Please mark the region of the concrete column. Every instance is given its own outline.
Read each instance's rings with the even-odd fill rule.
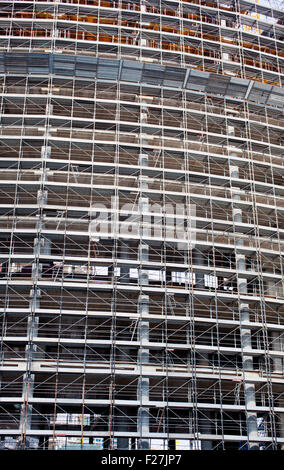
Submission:
[[[193,264],[196,265],[200,266],[204,266],[205,264],[204,254],[197,249],[196,248],[193,252]],[[198,289],[204,289],[205,285],[204,277],[204,273],[200,273],[196,272],[195,277],[196,282],[195,284],[195,288]]]
[[[211,434],[212,432],[211,411],[201,410],[202,415],[201,416],[201,420],[198,427],[198,432],[199,430],[201,434]],[[202,438],[201,443],[201,449],[204,450],[211,450],[213,446],[212,445],[212,441],[210,440],[203,440]],[[202,365],[207,366],[209,367],[210,363],[208,356],[208,354],[204,353],[202,353]]]
[[[23,378],[23,402],[20,422],[21,438],[20,446],[27,447],[28,443],[25,438],[26,432],[31,429],[32,415],[32,406],[29,402],[33,396],[34,382],[34,374],[32,374],[32,363],[37,351],[37,347],[34,343],[34,338],[37,337],[38,333],[39,318],[36,313],[40,306],[40,302],[41,290],[37,288],[37,282],[41,275],[42,269],[42,265],[39,261],[39,257],[44,254],[49,255],[51,254],[51,241],[40,236],[34,239],[34,260],[32,264],[32,269],[33,287],[30,291],[30,298],[29,302],[30,306],[30,313],[28,317],[27,332],[28,342],[26,346],[26,371]],[[38,225],[39,232],[41,231],[45,223],[39,220]],[[45,196],[41,192],[40,197]]]
[[[30,312],[28,317],[27,332],[28,342],[26,346],[26,371],[23,378],[23,388],[22,393],[23,401],[20,422],[20,429],[21,433],[20,448],[28,448],[29,441],[26,437],[26,432],[31,429],[32,421],[32,406],[29,401],[33,396],[35,374],[32,373],[32,363],[37,351],[37,347],[34,343],[34,339],[38,334],[39,317],[35,315],[40,306],[40,301],[41,291],[37,287],[37,282],[41,275],[42,271],[42,264],[38,262],[40,255],[51,255],[51,241],[46,239],[39,235],[34,241],[34,260],[32,264],[32,270],[33,286],[30,292]],[[47,202],[48,190],[39,190],[37,194],[37,201],[39,212]],[[50,158],[51,151],[51,147],[47,146],[41,147],[41,159],[45,160]],[[48,168],[38,170],[43,184],[48,180]],[[40,235],[44,225],[44,220],[40,216],[36,227]]]
[[[222,60],[226,61],[230,61],[231,59],[230,54],[227,52],[223,52],[221,56],[222,58]],[[224,19],[221,20],[221,25],[222,27],[226,27],[226,20]],[[229,41],[230,41],[230,38],[228,37],[224,37]]]
[[[49,146],[42,146],[41,149],[41,158],[44,159],[50,159],[51,157],[51,147]]]
[[[125,260],[129,260],[129,244],[127,241],[121,240],[120,243],[120,259]],[[120,281],[123,283],[129,283],[129,268],[126,264],[126,266],[122,265],[120,268]]]
[[[279,429],[279,435],[282,439],[284,436],[284,413],[278,413],[279,421],[279,425],[278,423]],[[281,446],[281,450],[284,450],[284,444]]]
[[[281,331],[280,333],[276,331],[272,331],[271,333],[272,341],[272,350],[275,351],[284,351],[284,339],[281,335]],[[273,371],[279,373],[283,373],[283,359],[280,357],[273,357],[272,362],[273,360]]]
[[[116,427],[118,432],[128,432],[132,430],[129,428],[128,417],[133,413],[131,409],[124,408],[122,409],[116,408],[116,415],[115,420],[117,424]],[[119,346],[117,353],[117,359],[119,356],[119,361],[129,363],[134,350],[123,346]],[[120,259],[127,260],[129,259],[129,242],[120,239],[120,251],[119,255]],[[120,270],[120,274],[119,278],[121,283],[129,283],[129,267],[121,265]],[[121,450],[128,450],[129,446],[129,437],[117,437],[117,448]]]
[[[249,411],[256,406],[255,393],[255,385],[248,380],[253,377],[253,357],[245,351],[251,349],[251,330],[242,326],[242,322],[250,322],[250,316],[249,305],[241,301],[239,305],[240,323],[240,337],[242,349],[242,354],[244,389],[244,394],[246,409],[246,417],[248,444],[249,450],[257,450],[260,446],[254,439],[258,437],[257,424],[257,413],[254,411]],[[246,270],[245,255],[240,251],[244,244],[243,239],[236,239],[236,246],[235,250],[236,260],[236,266],[237,272]],[[232,217],[234,224],[242,223],[243,217],[242,210],[233,202],[232,207]],[[238,276],[237,285],[238,283],[238,290],[240,294],[247,294],[247,279]],[[239,169],[229,158],[229,168],[230,178],[239,178]],[[232,199],[237,202],[240,201],[239,188],[236,192],[232,189]],[[229,125],[228,126],[228,136],[234,136],[235,134],[234,127]],[[231,146],[229,154],[231,158],[238,157],[236,152]]]
[[[20,429],[21,434],[20,439],[20,446],[23,450],[28,447],[28,444],[26,436],[27,431],[31,430],[32,412],[32,406],[28,401],[33,397],[34,381],[34,375],[26,372],[23,379],[23,393],[22,397],[23,399],[23,403],[21,406]]]
[[[141,293],[138,300],[138,312],[139,316],[138,337],[140,344],[137,360],[140,371],[140,375],[138,380],[137,395],[137,399],[140,403],[137,415],[137,430],[140,435],[138,439],[138,449],[150,449],[150,442],[149,438],[145,437],[149,432],[149,410],[147,403],[149,400],[149,378],[144,376],[145,368],[149,362],[149,350],[146,344],[149,340],[149,321],[147,317],[149,313],[149,296]],[[140,263],[138,270],[138,286],[149,285],[149,276],[147,267],[143,264],[149,261],[149,247],[147,240],[149,233],[149,228],[147,227],[148,217],[144,216],[149,210],[149,198],[144,195],[143,190],[148,190],[147,176],[143,174],[143,168],[148,166],[148,154],[144,151],[143,146],[148,144],[147,137],[144,133],[142,128],[141,141],[142,146],[139,158],[139,164],[140,168],[139,183],[140,195],[138,204],[140,216],[140,242],[138,251],[138,255]],[[142,102],[140,113],[140,123],[147,123],[147,113],[148,111],[146,102]]]
[[[133,354],[134,349],[129,348],[124,346],[119,346],[116,355],[117,359],[122,362],[129,363]],[[129,260],[129,245],[127,241],[120,241],[120,259]],[[129,266],[120,266],[120,274],[119,278],[122,283],[129,283]],[[118,438],[118,443],[120,443],[124,446],[129,444],[123,440],[121,440],[125,438]],[[129,447],[118,447],[125,449]]]
[[[148,3],[144,0],[141,0],[141,12],[146,12],[146,3]]]
[[[276,331],[272,331],[271,333],[272,343],[272,350],[275,351],[283,351],[284,349],[284,338],[282,337],[281,336],[281,332]],[[272,358],[273,366],[273,372],[278,373],[283,375],[283,359],[280,357],[274,357]],[[278,421],[278,431],[279,437],[284,438],[284,413],[277,413]],[[284,446],[282,446],[280,450],[284,450]]]
[[[20,446],[24,448],[28,447],[28,443],[26,440],[26,432],[31,429],[32,419],[32,405],[30,404],[30,400],[33,396],[34,382],[34,375],[31,371],[31,365],[36,351],[36,347],[33,343],[33,338],[37,335],[39,319],[31,314],[28,318],[27,333],[28,339],[28,343],[26,347],[26,371],[23,378],[23,389],[22,393],[23,403],[21,408],[20,429],[21,435]],[[32,313],[39,305],[39,299],[40,293],[39,289],[32,289],[30,295],[30,306]]]
[[[41,255],[45,255],[49,256],[51,253],[51,240],[42,237],[40,238],[35,238],[34,241],[34,253],[36,257]]]
[[[140,368],[140,376],[138,380],[137,398],[140,402],[140,406],[138,410],[137,423],[137,430],[141,436],[138,440],[138,449],[149,449],[149,438],[145,437],[149,432],[149,410],[147,403],[149,400],[149,378],[143,375],[145,368],[149,362],[149,350],[146,344],[149,340],[149,321],[145,318],[149,312],[149,296],[141,294],[139,297],[138,309],[140,316],[140,321],[138,333],[139,334],[140,346],[138,353],[138,365]]]
[[[146,318],[149,313],[149,296],[141,294],[139,297],[138,310],[140,318],[138,330],[138,338],[140,341],[140,347],[138,351],[138,365],[140,369],[140,376],[138,380],[137,398],[140,402],[140,406],[138,410],[138,414],[137,429],[141,436],[138,440],[138,449],[149,449],[149,439],[143,436],[149,432],[149,408],[145,405],[149,400],[149,378],[143,376],[145,369],[145,365],[149,364],[149,349],[142,343],[147,343],[149,340],[149,320]],[[139,248],[139,253],[141,264],[148,259],[148,255],[149,247],[142,241]],[[143,265],[139,270],[139,285],[148,285],[148,269],[143,269]]]

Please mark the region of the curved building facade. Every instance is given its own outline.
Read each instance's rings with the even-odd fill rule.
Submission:
[[[226,1],[220,2],[164,0],[118,1],[99,0],[3,1],[0,6],[0,87],[1,109],[0,134],[0,287],[1,293],[0,448],[73,449],[280,449],[284,444],[284,350],[283,237],[284,233],[283,144],[284,12],[280,2]]]

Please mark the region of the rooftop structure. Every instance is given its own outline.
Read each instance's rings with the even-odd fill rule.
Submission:
[[[284,444],[284,332],[283,251],[284,225],[284,113],[284,19],[283,2],[146,0],[124,1],[93,0],[3,1],[0,5],[0,266],[1,361],[0,366],[0,448],[73,449],[281,449]]]

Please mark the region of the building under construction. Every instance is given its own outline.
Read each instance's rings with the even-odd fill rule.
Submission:
[[[0,288],[1,292],[0,449],[24,449],[281,449],[284,444],[284,295],[283,290],[284,176],[284,9],[281,2],[173,0],[94,0],[0,1],[0,88],[1,110],[0,133]]]

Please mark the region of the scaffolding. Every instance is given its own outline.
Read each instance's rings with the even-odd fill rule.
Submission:
[[[1,1],[0,16],[0,108],[0,299],[1,328],[0,401],[0,448],[97,449],[280,449],[284,444],[284,303],[283,280],[284,189],[283,138],[284,12],[275,5],[244,0],[216,2],[164,0],[118,1],[95,0],[29,1]]]

